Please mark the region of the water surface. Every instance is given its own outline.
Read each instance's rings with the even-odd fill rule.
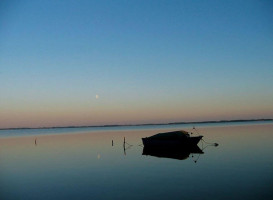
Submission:
[[[198,132],[202,134],[207,142],[219,142],[219,147],[207,146],[203,143],[198,144],[205,154],[191,154],[183,160],[156,157],[142,154],[141,138],[161,132],[182,129],[191,130],[190,126],[181,125],[167,126],[138,127],[95,129],[30,130],[0,131],[0,199],[7,199],[145,199],[261,199],[272,199],[273,179],[273,150],[272,146],[273,140],[273,123],[260,124],[247,123],[245,124],[234,124],[208,125],[198,126]],[[123,143],[124,136],[127,143],[124,150]]]

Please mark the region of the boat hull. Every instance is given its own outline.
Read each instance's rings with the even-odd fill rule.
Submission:
[[[143,145],[146,146],[150,146],[167,147],[176,146],[185,147],[196,146],[202,138],[204,136],[198,136],[196,137],[190,137],[178,140],[169,139],[165,140],[162,140],[150,138],[142,138]]]

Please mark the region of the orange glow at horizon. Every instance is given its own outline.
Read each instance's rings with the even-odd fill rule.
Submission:
[[[28,110],[26,109],[2,110],[0,112],[0,128],[23,127],[39,127],[62,126],[75,126],[96,125],[119,124],[157,123],[163,123],[185,121],[195,121],[218,120],[241,119],[247,119],[268,118],[272,117],[272,109],[270,110],[267,105],[261,105],[253,107],[245,105],[237,105],[231,104],[224,106],[220,104],[194,104],[185,103],[184,107],[173,104],[170,105],[164,104],[144,105],[140,107],[128,104],[120,106],[113,106],[105,104],[100,106],[87,108],[83,106],[79,106],[74,108],[65,106],[61,107],[47,107],[38,109],[34,107]]]

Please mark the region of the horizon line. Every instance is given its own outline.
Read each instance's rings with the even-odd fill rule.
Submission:
[[[36,127],[27,127],[9,128],[0,128],[0,130],[11,130],[30,129],[52,129],[71,128],[79,128],[106,127],[114,127],[133,126],[144,126],[161,125],[165,125],[184,124],[195,124],[214,123],[219,123],[238,122],[242,122],[261,121],[273,121],[273,119],[266,119],[260,118],[262,119],[245,119],[227,120],[214,120],[200,121],[182,122],[176,122],[158,123],[153,123],[135,124],[115,124],[97,125],[89,125],[77,126],[79,125],[71,126],[62,126]]]

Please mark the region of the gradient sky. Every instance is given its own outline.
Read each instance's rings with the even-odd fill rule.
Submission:
[[[1,1],[0,6],[0,128],[15,127],[30,127],[144,123],[233,119],[273,118],[273,3],[269,1],[242,1],[238,0],[230,1],[146,1],[54,1],[35,0],[31,1]]]

